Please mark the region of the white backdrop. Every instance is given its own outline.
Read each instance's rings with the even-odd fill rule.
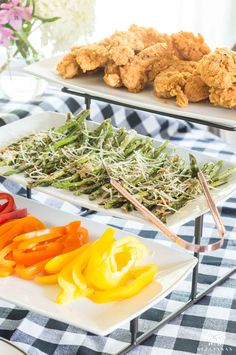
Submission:
[[[182,30],[197,32],[201,33],[213,50],[216,46],[224,46],[231,47],[236,41],[236,0],[117,0],[97,0],[96,7],[96,30],[93,39],[96,40],[106,36],[116,30],[128,29],[130,24],[135,23],[145,26],[153,26],[160,32],[170,33]]]

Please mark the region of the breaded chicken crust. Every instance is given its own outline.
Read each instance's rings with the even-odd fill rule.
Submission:
[[[208,86],[220,89],[230,88],[236,81],[236,52],[230,50],[225,48],[217,48],[215,51],[202,58],[198,66],[198,71],[202,79]]]
[[[191,32],[186,32],[183,31],[176,33],[171,36],[172,40],[172,43],[175,50],[175,54],[177,55],[179,59],[185,60],[198,61],[205,55],[209,53],[210,53],[210,49],[206,43],[205,43],[204,39],[201,34],[198,34],[198,36],[193,36],[195,35]]]
[[[236,109],[236,85],[233,85],[232,87],[224,89],[211,88],[210,91],[209,99],[211,103],[217,106],[219,106],[232,109]]]

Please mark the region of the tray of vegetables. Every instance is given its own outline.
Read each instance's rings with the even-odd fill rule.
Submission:
[[[162,142],[139,135],[133,130],[129,131],[122,127],[118,129],[113,127],[108,119],[99,124],[87,120],[89,112],[84,110],[76,116],[47,112],[22,119],[0,129],[0,173],[19,183],[81,206],[115,216],[145,222],[142,217],[129,202],[116,191],[110,184],[110,178],[116,179],[146,207],[170,227],[181,225],[208,211],[208,207],[199,182],[194,173],[195,166],[191,166],[191,152],[195,156],[198,164],[206,179],[216,203],[223,201],[232,195],[236,190],[236,167],[229,162],[216,159],[207,155],[171,145],[166,141]]]
[[[121,325],[144,312],[172,291],[190,273],[197,262],[196,258],[185,252],[161,244],[154,240],[141,238],[125,231],[115,229],[91,220],[61,211],[18,196],[12,196],[6,193],[0,193],[0,297],[17,305],[25,308],[73,325],[100,335],[107,335]]]

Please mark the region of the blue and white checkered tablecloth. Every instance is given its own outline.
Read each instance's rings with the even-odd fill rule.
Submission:
[[[221,355],[236,354],[236,276],[235,274],[194,306],[165,326],[130,353],[132,355],[169,355],[194,354]],[[30,355],[85,355],[114,354],[123,348],[130,340],[129,323],[106,337],[100,337],[69,325],[26,310],[4,301],[0,301],[0,336],[10,340],[23,349]],[[173,143],[220,158],[236,162],[236,155],[217,137],[186,122],[131,110],[120,107],[94,102],[92,106],[92,119],[99,122],[108,117],[112,117],[112,123],[116,126],[123,126],[136,129],[139,133],[158,138],[169,138]],[[227,232],[223,248],[215,253],[201,255],[199,279],[199,292],[225,273],[236,264],[236,195],[220,206],[220,210]],[[59,92],[49,91],[41,98],[24,104],[0,99],[0,126],[31,114],[47,111],[56,111],[64,113],[71,111],[75,113],[79,111],[83,105],[83,101],[74,97],[69,97]],[[175,291],[154,307],[143,314],[139,322],[140,332],[145,331],[153,326],[164,317],[179,307],[188,298],[190,287],[191,277],[189,276]],[[171,244],[154,230],[139,223],[130,222],[97,213],[88,217],[97,221],[113,225],[144,237],[157,239],[168,245]],[[63,210],[80,213],[81,209],[66,202],[54,199],[44,194],[33,192],[33,198],[44,204],[50,205]],[[0,188],[18,194],[25,195],[25,190],[20,186],[1,178],[1,184]],[[216,233],[211,216],[207,214],[204,218],[204,235],[213,239]],[[180,228],[177,232],[190,240],[193,233],[193,221]]]

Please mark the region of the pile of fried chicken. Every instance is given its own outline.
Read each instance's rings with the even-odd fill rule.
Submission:
[[[198,102],[209,98],[212,104],[229,108],[236,108],[236,52],[223,48],[218,48],[212,53],[200,34],[196,36],[190,32],[181,32],[170,35],[158,33],[154,28],[148,28],[133,25],[125,32],[115,32],[112,36],[97,43],[75,47],[67,54],[57,66],[57,71],[59,75],[66,79],[72,78],[84,73],[90,74],[99,71],[103,72],[103,79],[106,84],[114,88],[125,87],[132,93],[138,93],[150,82],[154,82],[154,93],[161,98],[167,98],[176,97],[177,106],[183,107],[187,106],[188,102]]]

